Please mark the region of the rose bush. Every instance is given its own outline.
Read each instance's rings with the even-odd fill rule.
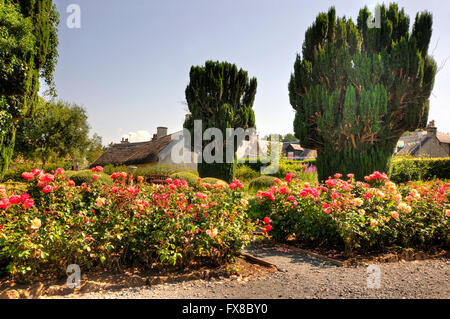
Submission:
[[[393,245],[404,247],[412,247],[449,244],[450,184],[440,181],[424,182],[420,184],[410,183],[400,186],[390,181],[385,174],[377,172],[365,178],[366,182],[356,182],[350,173],[345,179],[339,174],[329,178],[324,184],[312,185],[296,180],[292,174],[287,174],[285,181],[275,180],[274,186],[264,192],[260,191],[251,203],[250,215],[262,219],[267,215],[274,222],[271,234],[275,240],[285,241],[292,236],[298,241],[315,245],[340,246],[345,248],[346,255],[351,255],[355,248],[363,250],[374,250]]]
[[[133,265],[148,267],[155,265],[186,265],[194,261],[211,263],[222,263],[235,257],[243,247],[252,239],[256,224],[247,217],[247,201],[243,199],[242,184],[236,180],[230,188],[222,184],[212,185],[205,183],[194,189],[188,186],[187,181],[168,179],[165,185],[152,186],[142,183],[143,179],[132,180],[124,171],[111,174],[112,186],[94,178],[91,182],[78,186],[64,175],[64,170],[58,169],[52,175],[39,170],[23,173],[23,179],[29,182],[28,193],[17,196],[0,189],[0,264],[7,263],[7,269],[14,277],[26,279],[42,270],[63,275],[68,264],[77,264],[84,269],[99,265],[106,268],[115,268]],[[94,173],[102,172],[98,167],[93,169]]]

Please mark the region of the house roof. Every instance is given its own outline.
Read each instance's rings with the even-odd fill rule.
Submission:
[[[401,148],[398,152],[397,155],[412,155],[414,156],[419,149],[429,140],[432,138],[429,136],[423,135],[420,139],[416,139],[414,144],[410,144],[405,147]]]
[[[307,158],[317,158],[317,151],[315,150],[308,149],[304,149],[304,151],[301,155],[302,157]]]
[[[450,144],[450,136],[449,134],[437,132],[437,138],[441,144],[442,143]]]
[[[301,151],[305,150],[300,146],[302,145],[298,144],[291,143],[287,145],[286,149],[290,147],[294,150],[297,151]]]
[[[408,136],[404,136],[399,139],[399,141],[407,143],[422,140],[427,136],[427,132],[425,131],[420,131]],[[445,133],[438,132],[437,131],[436,136],[440,143],[443,143],[450,144],[450,135]]]
[[[111,164],[114,165],[131,165],[151,163],[158,161],[158,155],[162,150],[168,146],[172,139],[170,134],[159,139],[146,142],[134,143],[126,143],[114,144],[109,148],[95,161],[91,165],[91,167],[98,166],[103,166]]]

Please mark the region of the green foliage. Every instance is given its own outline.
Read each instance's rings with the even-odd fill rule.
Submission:
[[[6,181],[23,182],[22,173],[30,171],[37,166],[36,163],[25,163],[23,164],[19,164],[15,165],[8,170],[0,181]],[[48,172],[54,171],[58,168],[62,168],[68,170],[72,168],[72,162],[64,161],[57,161],[59,162],[45,164],[44,166],[40,165],[41,168]]]
[[[65,170],[70,170],[72,167],[73,163],[70,161],[61,161],[63,160],[55,162],[49,163],[45,163],[47,164],[43,165],[43,170],[45,170],[47,172],[53,173],[59,168],[61,168]],[[29,171],[29,169],[25,170],[24,170],[21,172]]]
[[[73,159],[77,159],[81,160],[85,155],[92,142],[89,137],[89,127],[86,110],[80,106],[62,101],[50,102],[41,99],[36,109],[35,114],[31,117],[22,119],[19,123],[19,127],[16,138],[16,156],[20,155],[26,159],[34,160],[39,159],[44,163],[52,159],[66,158],[68,155]]]
[[[366,21],[370,14],[367,7],[361,10],[356,24],[350,19],[336,17],[335,9],[331,8],[328,12],[319,14],[315,22],[306,32],[301,56],[297,56],[289,85],[290,102],[296,112],[294,130],[303,147],[318,150],[317,164],[320,181],[337,172],[344,174],[353,173],[359,180],[374,170],[386,172],[389,159],[392,155],[397,142],[404,132],[426,127],[428,115],[430,94],[433,88],[437,65],[427,53],[432,31],[432,15],[427,12],[418,14],[411,35],[409,31],[409,17],[395,3],[387,7],[381,6],[381,28],[368,28]]]
[[[103,172],[109,175],[111,175],[116,172],[127,172],[128,169],[126,165],[121,165],[117,166],[109,164],[103,167]],[[138,176],[140,175],[136,174],[134,175]]]
[[[450,185],[438,180],[417,184],[412,182],[399,186],[387,180],[386,175],[374,174],[368,178],[369,186],[362,182],[357,182],[353,179],[331,179],[320,185],[306,184],[295,179],[292,183],[272,184],[266,192],[260,192],[256,198],[252,200],[249,215],[256,219],[271,218],[273,228],[270,233],[275,240],[284,242],[290,239],[316,247],[323,246],[330,248],[340,247],[349,256],[355,251],[382,251],[385,247],[424,248],[439,245],[446,248],[450,242],[448,222],[450,218],[449,202],[450,198]]]
[[[237,169],[241,168],[242,167],[247,167],[251,169],[253,171],[259,174],[260,174],[261,170],[261,168],[270,165],[270,163],[264,163],[262,159],[259,158],[255,160],[254,159],[250,160],[251,159],[244,159],[246,160],[242,163],[237,164]]]
[[[86,158],[89,163],[92,163],[103,154],[105,149],[104,148],[102,144],[102,138],[98,134],[94,134],[94,135],[89,141],[89,146],[87,147],[86,154]]]
[[[397,183],[405,183],[409,181],[418,181],[436,178],[441,179],[450,179],[450,158],[395,158],[391,164],[390,175],[391,180]]]
[[[304,181],[311,182],[317,182],[317,173],[313,166],[315,166],[316,160],[292,161],[285,158],[280,158],[279,163],[279,167],[276,173],[270,175],[270,176],[279,178],[283,179],[288,173],[294,173],[296,177]],[[238,164],[238,167],[236,171],[236,177],[241,180],[246,181],[253,179],[260,176],[260,172],[261,168],[270,165],[261,161],[263,160],[258,159],[254,164],[247,159],[244,163]],[[308,170],[311,165],[312,169]]]
[[[224,139],[223,164],[217,163],[208,164],[204,162],[198,164],[198,172],[201,177],[215,177],[230,182],[234,179],[234,164],[226,163],[225,138],[226,140],[226,128],[239,128],[246,129],[254,127],[255,123],[255,116],[252,108],[256,94],[257,82],[255,78],[249,79],[246,71],[237,68],[236,65],[225,62],[219,62],[207,61],[204,66],[192,66],[190,72],[190,82],[186,89],[186,99],[190,113],[186,119],[184,125],[191,133],[191,138],[194,139],[194,120],[202,120],[202,132],[209,128],[217,128],[221,130]],[[202,150],[209,142],[203,141]],[[235,145],[235,152],[239,145]]]
[[[112,184],[112,181],[109,175],[104,173],[104,172],[99,173],[97,172],[93,172],[89,170],[84,170],[82,171],[69,171],[65,172],[65,176],[73,181],[74,181],[77,186],[81,186],[83,183],[90,184],[96,182],[93,177],[94,174],[100,176],[97,180],[97,182],[99,182],[106,184]]]
[[[3,184],[1,184],[0,183],[0,188],[2,188],[2,185],[4,186],[7,193],[8,194],[15,194],[26,193],[28,185],[22,182],[7,182]]]
[[[303,181],[308,182],[317,182],[317,172],[314,166],[312,171],[308,171],[307,169],[310,164],[296,161],[292,161],[285,159],[280,159],[279,166],[279,170],[274,174],[272,176],[282,179],[289,173],[295,174],[297,178]]]
[[[210,164],[206,163],[198,163],[197,168],[200,177],[210,177],[212,176],[216,178],[224,180],[228,182],[232,182],[235,177],[235,163],[214,163]]]
[[[147,177],[150,175],[165,175],[169,176],[175,173],[179,173],[183,171],[175,167],[170,166],[166,165],[154,165],[156,166],[142,167],[138,167],[134,174],[135,177],[140,176]],[[110,175],[118,171],[128,172],[128,167],[125,165],[118,166],[110,165],[106,165],[103,169],[105,169],[102,171]],[[190,173],[198,176],[198,173],[195,171],[185,171]]]
[[[155,174],[156,175],[168,175],[168,176],[175,173],[181,172],[181,170],[174,167],[162,165],[156,165],[158,166],[154,166],[139,168],[137,169],[134,175],[137,176],[142,176],[144,177]],[[189,173],[191,173],[195,175],[197,173],[194,171],[189,171]]]
[[[260,175],[259,171],[256,171],[249,167],[249,166],[240,164],[242,165],[238,165],[235,171],[235,178],[239,180],[245,182],[252,180],[260,176]]]
[[[287,143],[294,142],[299,142],[298,138],[296,138],[294,134],[289,133],[287,134],[283,137],[283,142],[289,142]]]
[[[199,177],[194,174],[190,172],[178,172],[170,175],[170,178],[174,179],[185,180],[191,188],[192,187],[196,187],[196,186],[198,183]]]
[[[57,26],[59,22],[59,17],[56,9],[51,0],[14,0],[8,1],[0,0],[0,136],[0,178],[8,168],[10,160],[13,154],[17,124],[19,120],[32,114],[38,99],[38,93],[40,85],[40,78],[44,78],[50,89],[54,93],[53,73],[57,58]]]
[[[96,266],[106,269],[114,270],[132,267],[186,267],[193,263],[197,265],[208,264],[220,265],[231,261],[238,256],[242,248],[255,238],[254,232],[257,225],[246,216],[247,204],[241,191],[214,187],[206,188],[200,192],[182,183],[175,182],[161,186],[150,186],[140,183],[131,189],[124,178],[118,177],[113,188],[97,181],[86,187],[75,187],[68,184],[66,175],[56,174],[53,181],[46,181],[44,187],[37,185],[38,176],[29,182],[29,193],[33,199],[18,193],[14,200],[0,188],[0,198],[5,198],[11,204],[0,203],[0,266],[4,266],[13,279],[27,281],[42,275],[42,271],[52,276],[65,275],[67,266],[74,263],[80,266],[83,273]]]
[[[205,183],[213,185],[217,185],[218,184],[224,186],[226,188],[228,187],[228,183],[222,180],[215,178],[204,178],[201,180],[204,184]]]
[[[0,105],[0,176],[1,178],[8,168],[13,152],[16,132],[15,121],[27,111],[25,96],[28,94],[27,89],[31,82],[30,73],[26,65],[30,64],[34,53],[36,40],[33,34],[33,27],[30,19],[25,19],[20,13],[18,7],[1,0],[0,3]]]
[[[256,178],[249,183],[249,189],[252,190],[260,190],[268,188],[274,185],[274,180],[276,179],[275,177],[267,176],[261,176],[257,178]]]

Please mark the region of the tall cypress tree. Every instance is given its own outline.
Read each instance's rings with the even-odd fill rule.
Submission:
[[[255,123],[255,117],[253,109],[252,110],[257,88],[257,82],[256,78],[249,79],[246,71],[238,69],[236,65],[225,62],[206,61],[205,66],[192,66],[190,72],[190,81],[186,89],[186,99],[190,113],[183,126],[191,131],[191,137],[193,138],[194,120],[202,120],[202,132],[209,128],[217,128],[221,130],[224,138],[223,144],[226,148],[226,128],[241,128],[245,129],[254,127]],[[200,177],[214,177],[230,182],[234,177],[234,163],[226,163],[226,152],[224,149],[223,154],[224,154],[223,163],[214,163],[210,164],[203,162],[198,164],[198,169]],[[203,147],[208,143],[204,142]],[[235,145],[235,152],[238,145]]]
[[[52,94],[55,90],[53,78],[53,74],[57,59],[57,47],[58,43],[57,34],[57,26],[59,22],[59,16],[52,0],[0,0],[1,17],[0,22],[1,37],[0,46],[0,120],[1,124],[0,135],[0,178],[8,168],[14,148],[16,125],[20,119],[31,115],[38,100],[38,93],[40,86],[40,77],[45,80]]]
[[[387,171],[387,166],[398,140],[405,131],[413,131],[426,126],[428,115],[430,94],[433,88],[436,71],[436,63],[427,53],[432,33],[432,15],[427,12],[417,14],[411,34],[409,17],[393,3],[388,7],[381,6],[381,28],[369,28],[367,23],[370,13],[366,7],[360,11],[356,26],[352,19],[336,18],[335,8],[317,16],[316,20],[306,33],[301,55],[297,55],[289,86],[290,102],[296,112],[294,123],[295,132],[303,146],[317,150],[318,154],[317,164],[320,179],[325,179],[336,172],[345,173],[354,173],[359,179],[375,170]]]

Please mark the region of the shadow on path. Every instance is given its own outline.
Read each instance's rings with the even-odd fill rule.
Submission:
[[[304,270],[305,268],[311,268],[320,267],[321,269],[328,268],[336,268],[336,266],[323,260],[309,256],[308,255],[279,246],[274,243],[264,242],[254,242],[244,249],[245,252],[253,256],[268,262],[274,264],[279,268],[289,271]]]

